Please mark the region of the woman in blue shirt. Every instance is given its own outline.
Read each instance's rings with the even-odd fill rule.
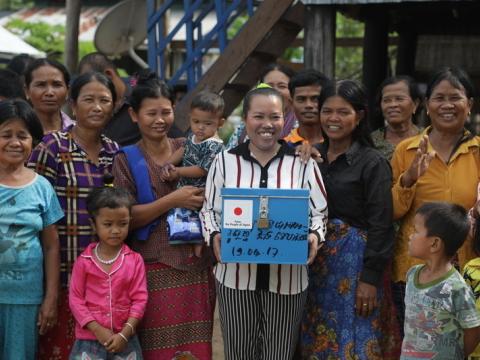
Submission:
[[[59,242],[55,223],[64,216],[53,188],[47,180],[29,169],[24,165],[30,154],[34,139],[38,141],[43,135],[42,127],[36,115],[24,100],[5,100],[0,103],[0,358],[6,360],[20,359],[31,360],[35,358],[38,333],[45,334],[57,321],[57,303],[59,280]]]

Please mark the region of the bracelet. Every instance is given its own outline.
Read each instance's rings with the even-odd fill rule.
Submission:
[[[133,326],[128,322],[127,322],[123,325],[128,325],[126,326],[130,327],[132,335],[136,334],[135,333],[135,330]]]
[[[121,336],[128,344],[128,339],[127,338],[123,333],[119,332],[118,335]]]

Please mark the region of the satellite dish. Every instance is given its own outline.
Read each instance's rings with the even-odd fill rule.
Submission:
[[[112,7],[111,9],[100,22],[96,30],[94,38],[94,43],[97,49],[106,55],[110,55],[114,56],[128,53],[133,60],[143,68],[148,68],[148,64],[145,63],[142,58],[135,53],[135,47],[142,43],[146,37],[147,33],[147,12],[145,0],[125,0]]]

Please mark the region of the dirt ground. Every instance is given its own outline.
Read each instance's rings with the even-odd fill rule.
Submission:
[[[222,360],[224,359],[223,350],[223,340],[221,332],[218,311],[218,304],[217,304],[214,317],[213,342],[212,340],[213,354],[213,360]]]

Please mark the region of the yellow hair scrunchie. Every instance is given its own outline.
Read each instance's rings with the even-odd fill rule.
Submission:
[[[272,88],[269,84],[263,83],[259,83],[256,87],[256,89],[268,88]]]

